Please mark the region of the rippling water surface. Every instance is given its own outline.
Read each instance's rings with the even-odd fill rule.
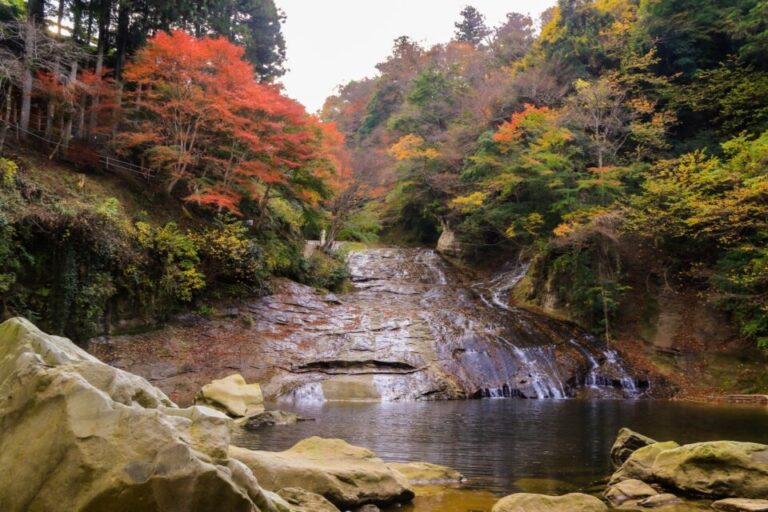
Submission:
[[[466,401],[391,403],[335,403],[282,407],[316,420],[291,425],[266,428],[256,433],[242,433],[235,443],[254,449],[282,450],[309,436],[336,437],[373,450],[387,461],[421,460],[455,467],[470,479],[471,486],[502,494],[531,489],[532,482],[557,481],[582,487],[609,474],[611,469],[608,453],[619,427],[627,426],[659,440],[675,440],[681,443],[720,439],[728,439],[768,443],[768,408],[726,407],[658,401],[564,400],[472,400]]]

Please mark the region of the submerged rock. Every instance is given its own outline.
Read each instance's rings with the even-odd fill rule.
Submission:
[[[129,511],[156,512],[196,511],[277,512],[276,508],[259,487],[251,471],[243,464],[227,456],[230,419],[213,409],[196,406],[180,410],[161,392],[142,378],[108,366],[64,338],[47,335],[24,319],[12,319],[0,325],[0,464],[5,473],[0,480],[0,508],[5,512],[50,511]]]
[[[731,441],[715,441],[690,444],[662,451],[656,456],[652,469],[653,478],[662,485],[688,494],[711,497],[768,498],[768,445]]]
[[[622,428],[619,432],[610,452],[611,460],[615,467],[619,467],[638,449],[656,443],[657,441],[636,432],[628,428]]]
[[[298,421],[298,417],[296,414],[284,411],[276,410],[266,411],[247,418],[242,422],[243,429],[252,430],[257,430],[261,428],[269,426],[294,424]]]
[[[653,495],[638,502],[638,505],[644,508],[660,508],[675,505],[682,503],[682,500],[675,495],[670,493],[662,493]]]
[[[298,443],[288,450],[281,452],[254,451],[234,446],[230,446],[229,455],[249,467],[264,488],[275,491],[289,487],[298,487],[323,496],[335,505],[345,510],[367,504],[405,503],[413,499],[414,494],[401,474],[391,469],[370,450],[350,445],[343,440],[312,437]]]
[[[459,483],[465,479],[462,474],[449,467],[440,465],[423,462],[410,462],[406,463],[389,463],[388,467],[400,473],[412,484],[420,484],[418,485],[431,484]]]
[[[519,493],[505,497],[495,504],[491,512],[607,512],[608,508],[601,500],[589,495],[578,493],[573,493],[560,496],[552,496],[523,493]]]
[[[605,491],[604,496],[608,502],[615,506],[621,505],[623,503],[629,501],[638,501],[658,494],[658,492],[647,484],[637,479],[628,479],[611,486]]]
[[[234,374],[221,379],[214,380],[202,388],[195,397],[195,403],[216,408],[233,417],[250,417],[264,412],[264,399],[259,384],[247,384],[244,378],[239,374]]]
[[[768,500],[745,499],[741,498],[732,498],[717,501],[712,504],[712,506],[715,510],[723,512],[768,512]]]

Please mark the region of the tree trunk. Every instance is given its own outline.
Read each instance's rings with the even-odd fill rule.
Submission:
[[[2,152],[7,133],[8,128],[11,122],[12,108],[12,89],[10,82],[7,87],[6,98],[6,107],[5,112],[4,121],[0,130],[0,152]]]
[[[117,25],[116,45],[117,49],[115,68],[115,79],[120,82],[125,63],[128,43],[129,17],[130,11],[129,4],[129,0],[120,0]]]
[[[96,67],[95,69],[96,77],[100,79],[103,71],[104,57],[107,51],[108,41],[108,34],[111,10],[111,4],[110,0],[101,0],[100,4],[97,53]],[[92,100],[88,126],[87,131],[87,138],[89,139],[93,136],[96,127],[98,108],[100,99],[97,93]]]
[[[25,26],[24,37],[25,49],[24,53],[22,80],[22,97],[20,117],[20,125],[19,130],[21,139],[26,141],[30,122],[32,92],[33,86],[33,76],[32,72],[33,62],[34,42],[36,27],[33,16],[31,14]]]

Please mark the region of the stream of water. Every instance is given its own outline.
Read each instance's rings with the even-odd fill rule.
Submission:
[[[626,426],[659,440],[674,440],[681,442],[727,439],[768,443],[768,408],[740,407],[725,407],[675,402],[636,400],[467,400],[440,402],[366,403],[334,403],[294,406],[293,410],[316,421],[266,428],[258,432],[242,432],[235,443],[255,449],[282,450],[309,436],[341,438],[353,444],[368,447],[387,461],[420,460],[454,467],[468,477],[470,487],[505,494],[528,489],[531,479],[543,479],[550,490],[564,492],[586,486],[611,474],[609,450],[618,430]]]

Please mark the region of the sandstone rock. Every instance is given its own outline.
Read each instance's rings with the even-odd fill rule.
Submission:
[[[636,432],[628,428],[622,428],[619,432],[610,452],[611,460],[616,468],[620,467],[629,457],[630,455],[638,449],[657,442],[657,441]]]
[[[264,412],[263,397],[259,384],[247,384],[244,378],[239,374],[233,374],[222,379],[214,380],[202,388],[195,397],[195,403],[210,406],[218,409],[233,417],[249,417]]]
[[[645,508],[661,508],[682,503],[682,500],[673,494],[667,493],[653,495],[638,502],[638,505]]]
[[[299,488],[284,488],[277,492],[291,507],[292,512],[339,512],[339,509],[322,496]]]
[[[298,420],[298,416],[293,413],[277,410],[272,411],[267,411],[248,417],[242,422],[242,426],[246,429],[251,430],[256,430],[268,426],[295,424]]]
[[[717,501],[712,504],[712,506],[715,510],[725,512],[768,512],[768,500],[747,499],[739,498],[732,498]]]
[[[715,441],[690,444],[661,452],[656,456],[652,469],[654,479],[662,485],[688,494],[712,497],[768,498],[768,445],[730,441]]]
[[[574,493],[558,496],[551,496],[523,493],[519,493],[505,497],[495,504],[491,512],[608,512],[607,506],[597,498],[586,494]]]
[[[629,479],[636,479],[647,482],[653,481],[653,476],[652,467],[658,455],[663,451],[671,449],[678,448],[680,445],[673,441],[656,443],[637,449],[612,476],[608,485],[613,485],[618,482]]]
[[[640,500],[657,494],[659,493],[647,484],[637,479],[628,479],[617,483],[606,490],[604,496],[612,505],[616,506],[630,500]]]
[[[441,254],[452,257],[459,257],[462,255],[463,249],[461,244],[453,230],[445,224],[443,224],[442,231],[436,246],[436,251]]]
[[[230,447],[229,454],[233,458],[241,461],[250,468],[262,486],[269,490],[277,490],[289,487],[298,487],[323,496],[337,506],[345,510],[370,503],[375,504],[404,503],[415,497],[403,476],[389,468],[368,449],[353,446],[341,440],[312,437],[298,443],[288,450],[281,452],[254,451],[234,446]]]
[[[227,457],[230,418],[201,406],[180,410],[161,392],[140,377],[109,367],[64,338],[46,335],[26,320],[12,319],[0,325],[0,468],[13,474],[0,477],[0,508],[5,512],[49,511],[124,512],[209,511],[276,512],[275,507],[259,487],[251,471],[243,464]]]
[[[406,463],[389,463],[388,467],[400,473],[412,484],[434,484],[457,483],[461,482],[464,478],[462,474],[448,467],[424,462],[410,462]]]

